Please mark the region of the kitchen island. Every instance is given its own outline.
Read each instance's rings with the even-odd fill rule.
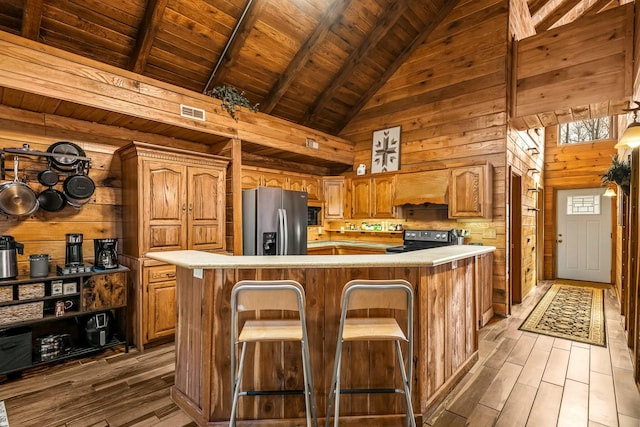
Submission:
[[[305,289],[307,301],[307,320],[313,376],[319,417],[324,417],[332,371],[340,311],[340,298],[344,284],[353,279],[406,279],[415,287],[414,376],[412,380],[412,399],[418,421],[438,404],[477,360],[477,335],[478,319],[476,303],[480,280],[492,277],[481,270],[491,267],[494,247],[459,245],[388,255],[228,256],[197,251],[149,252],[147,257],[177,265],[177,315],[175,384],[171,391],[173,400],[200,425],[227,425],[231,410],[230,335],[230,290],[237,281],[247,279],[269,280],[290,279],[300,282]],[[302,373],[299,345],[286,343],[260,343],[248,354],[243,381],[245,388],[272,389],[302,389]],[[393,352],[389,343],[349,343],[343,350],[342,388],[383,387],[397,382],[398,374]],[[404,410],[402,396],[383,394],[361,395],[344,395],[341,399],[341,425],[402,425]],[[253,420],[269,420],[259,425],[280,426],[302,425],[305,411],[303,396],[280,396],[241,397],[239,404],[239,425],[258,425]]]

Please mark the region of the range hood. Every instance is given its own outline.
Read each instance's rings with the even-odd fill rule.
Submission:
[[[436,170],[402,174],[397,174],[396,179],[394,205],[398,206],[405,205],[444,204],[448,204],[448,193],[449,169]]]

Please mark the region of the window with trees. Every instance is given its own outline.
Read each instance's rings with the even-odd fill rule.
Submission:
[[[614,138],[612,117],[603,117],[560,124],[558,125],[559,129],[559,133],[558,144],[562,145],[579,143],[599,140],[610,139]]]

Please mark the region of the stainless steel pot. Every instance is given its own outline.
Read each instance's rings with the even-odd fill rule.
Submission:
[[[15,216],[27,216],[37,211],[39,204],[36,194],[27,184],[19,181],[18,176],[18,156],[14,156],[14,181],[5,183],[0,186],[0,211],[5,214]]]

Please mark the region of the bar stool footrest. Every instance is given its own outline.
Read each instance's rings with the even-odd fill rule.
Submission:
[[[376,388],[372,389],[366,388],[359,389],[340,389],[340,393],[343,394],[390,394],[395,393],[404,394],[404,390],[391,388]]]
[[[305,391],[303,390],[254,390],[252,391],[244,391],[239,393],[239,395],[249,396],[272,395],[304,395]]]

